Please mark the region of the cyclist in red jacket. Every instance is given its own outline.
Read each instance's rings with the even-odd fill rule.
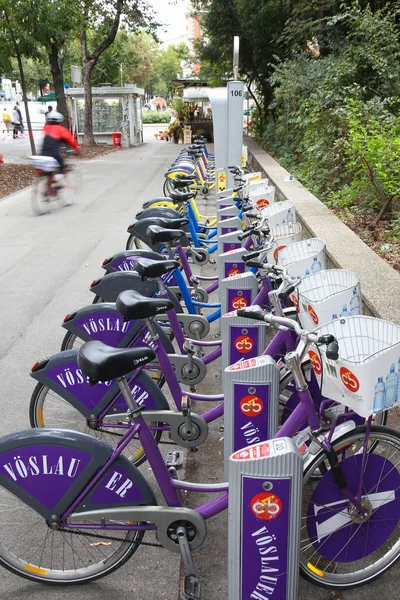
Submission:
[[[65,143],[72,147],[74,150],[79,151],[79,146],[76,140],[66,127],[62,125],[64,118],[62,114],[56,111],[52,111],[48,113],[46,120],[46,124],[43,130],[44,134],[44,140],[41,155],[55,158],[60,163],[60,172],[63,172],[64,166],[64,162],[61,156],[62,148]]]

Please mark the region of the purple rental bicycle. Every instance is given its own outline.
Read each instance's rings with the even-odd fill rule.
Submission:
[[[66,584],[85,582],[107,575],[121,566],[137,551],[146,531],[155,531],[158,541],[164,548],[182,555],[185,572],[183,598],[196,600],[202,597],[191,552],[203,544],[206,534],[206,521],[228,507],[228,483],[207,485],[182,481],[166,465],[147,423],[171,418],[156,411],[145,411],[135,402],[125,376],[132,368],[154,360],[154,353],[150,348],[116,349],[95,340],[82,345],[77,363],[95,389],[103,381],[115,379],[128,408],[125,418],[129,426],[113,448],[86,435],[73,431],[37,429],[12,434],[0,439],[0,564],[16,574],[36,582]],[[292,371],[300,402],[275,437],[291,437],[304,425],[309,425],[311,444],[304,460],[304,485],[302,505],[301,572],[316,584],[330,588],[354,587],[378,577],[398,559],[400,552],[399,526],[400,512],[400,434],[387,428],[374,426],[369,418],[366,425],[357,427],[354,422],[347,421],[337,428],[335,421],[328,430],[322,428],[300,364],[312,342],[321,348],[331,360],[338,360],[338,344],[332,335],[321,336],[304,330],[292,319],[264,314],[260,308],[242,313],[279,328],[294,330],[299,340],[296,349],[286,355],[286,365]],[[154,491],[136,467],[121,453],[137,434],[145,450],[162,498],[163,505],[157,505]],[[218,494],[211,501],[194,509],[183,505],[181,490]],[[131,307],[128,301],[122,309],[129,315]]]

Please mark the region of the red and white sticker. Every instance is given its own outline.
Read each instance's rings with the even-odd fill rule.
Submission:
[[[300,311],[299,303],[297,295],[293,293],[290,297],[291,301],[292,299],[293,304],[295,307],[297,313],[301,312]]]
[[[256,201],[256,205],[258,209],[259,210],[260,210],[270,205],[270,202],[265,198],[261,198]]]
[[[318,354],[311,350],[310,349],[309,354],[312,364],[312,366],[314,371],[317,375],[321,375],[322,371],[322,365],[321,360]]]
[[[241,273],[241,271],[236,267],[231,269],[228,272],[228,277],[232,277]]]
[[[269,457],[271,453],[271,448],[269,442],[263,442],[253,446],[239,450],[234,453],[231,458],[235,460],[245,460],[263,458]]]
[[[229,372],[230,371],[235,371],[242,370],[248,368],[257,366],[257,360],[256,358],[252,358],[247,360],[243,360],[228,367]]]
[[[241,411],[245,415],[251,417],[256,417],[262,412],[264,407],[263,402],[260,398],[254,395],[248,395],[241,399],[239,406]]]
[[[313,308],[311,305],[308,305],[307,308],[307,310],[311,317],[313,321],[317,326],[319,322],[319,321],[318,317]]]
[[[286,245],[281,245],[283,246],[279,246],[274,250],[273,257],[276,262],[277,261],[278,255],[280,251],[286,248]]]
[[[247,307],[248,305],[248,301],[244,298],[240,296],[237,296],[233,298],[232,303],[232,308],[236,310]]]
[[[340,369],[340,376],[341,380],[344,385],[349,391],[354,393],[357,392],[360,386],[359,382],[357,378],[348,368],[342,367]]]
[[[279,516],[282,510],[282,502],[278,496],[273,493],[269,492],[262,492],[253,497],[250,504],[251,509],[253,513],[257,518],[265,520],[272,520]]]
[[[253,349],[254,345],[252,338],[247,335],[242,335],[235,339],[234,345],[235,349],[239,352],[243,354],[245,354],[249,352]]]
[[[237,316],[237,311],[235,310],[236,311],[231,311],[227,313],[221,316],[224,318],[230,317]]]

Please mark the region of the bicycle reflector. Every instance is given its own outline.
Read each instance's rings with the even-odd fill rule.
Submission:
[[[65,323],[71,320],[75,317],[76,313],[77,312],[73,312],[73,313],[68,314],[64,317],[63,322]]]
[[[98,284],[101,280],[101,278],[97,279],[96,279],[91,282],[90,286],[91,288]]]
[[[31,372],[35,372],[41,369],[46,366],[49,360],[48,358],[44,358],[34,363],[34,364],[31,369]]]
[[[111,262],[113,257],[111,257],[113,256],[109,257],[105,259],[104,259],[102,264],[105,265]]]

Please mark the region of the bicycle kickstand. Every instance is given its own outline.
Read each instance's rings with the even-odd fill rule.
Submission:
[[[202,586],[197,577],[196,570],[193,559],[187,535],[186,527],[182,526],[177,528],[177,533],[185,574],[182,585],[180,600],[201,600],[202,596]]]

